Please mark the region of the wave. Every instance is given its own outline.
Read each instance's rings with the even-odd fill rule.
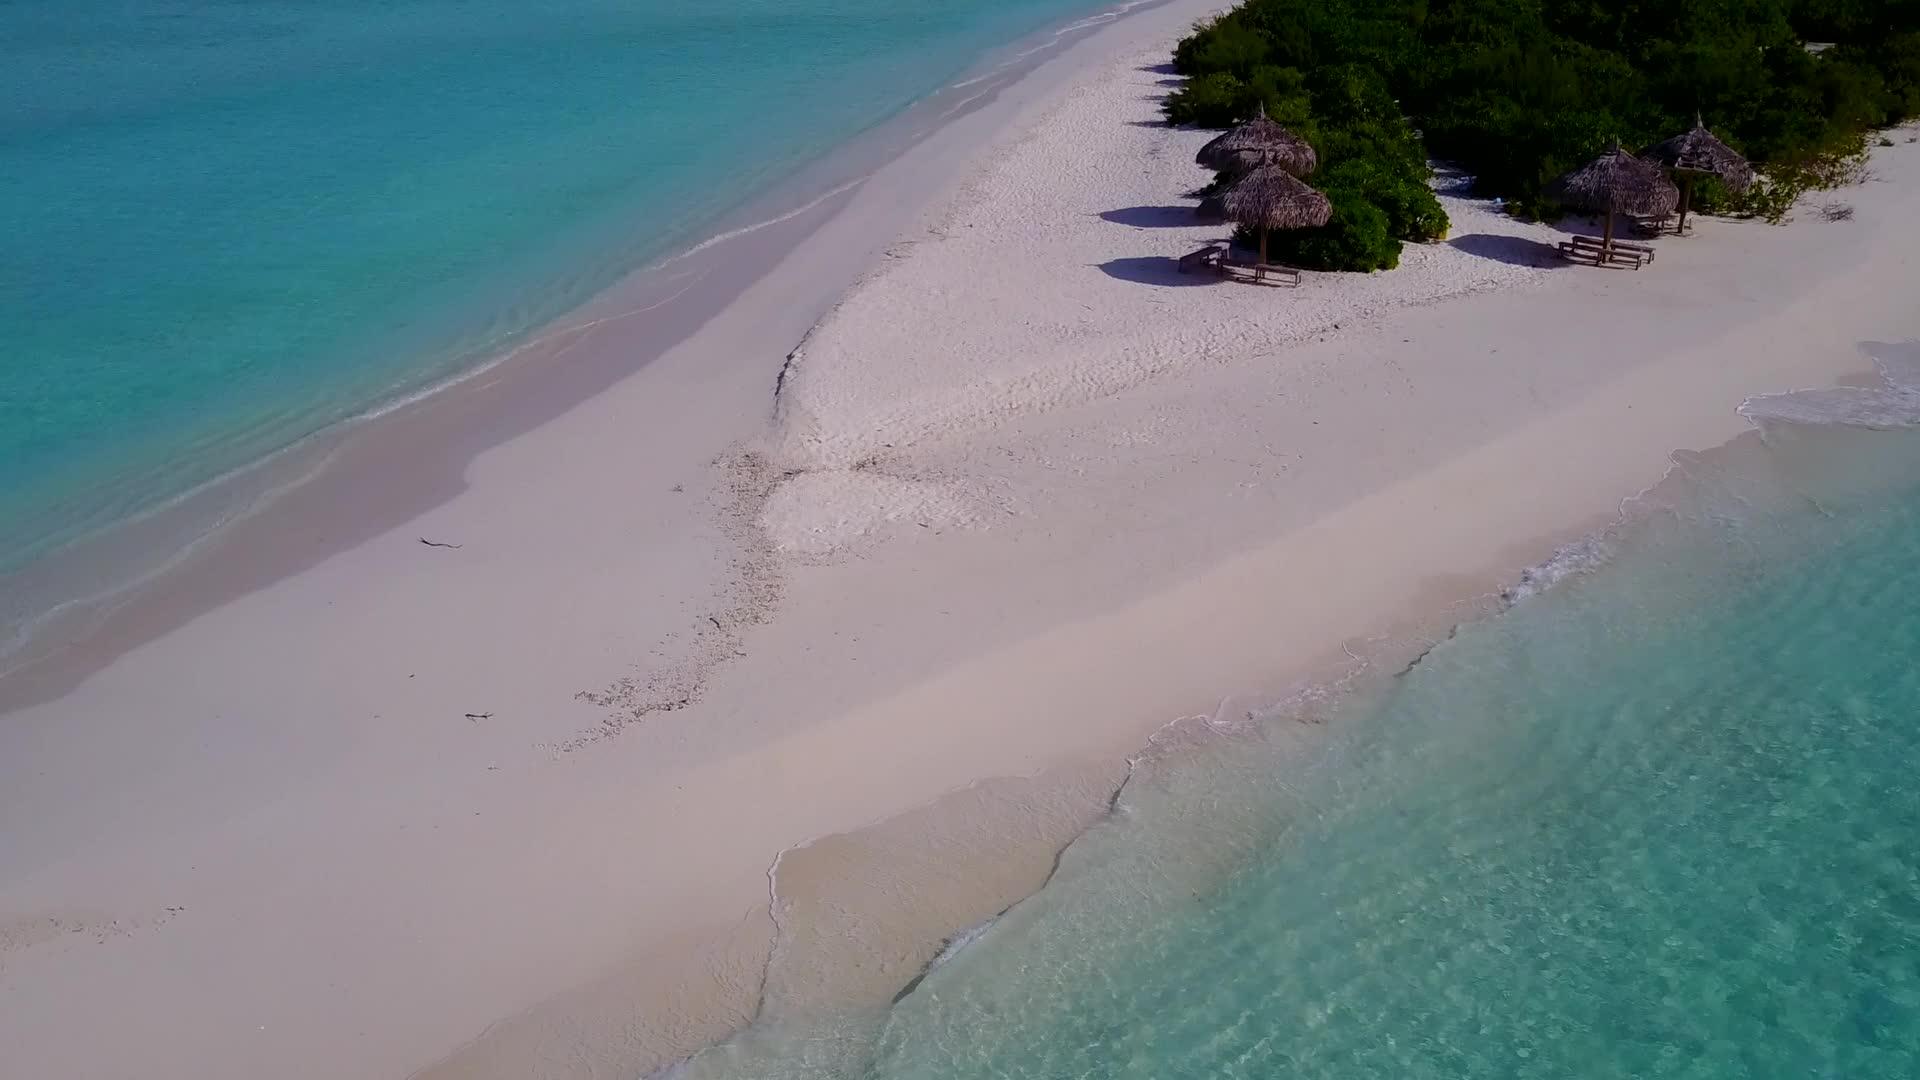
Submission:
[[[964,949],[982,937],[996,924],[1000,916],[995,916],[952,937],[930,963],[929,970],[936,970],[955,957]]]
[[[1828,1037],[1840,1053],[1888,1037],[1844,1022],[1849,1002],[1877,1000],[1876,964],[1834,957],[1823,935],[1831,893],[1905,894],[1903,871],[1890,878],[1875,837],[1897,846],[1916,804],[1864,794],[1904,773],[1916,683],[1898,648],[1920,625],[1888,590],[1920,573],[1919,440],[1879,429],[1887,413],[1850,409],[1768,442],[1757,435],[1677,462],[1670,478],[1595,540],[1567,547],[1525,577],[1539,602],[1470,623],[1372,696],[1342,700],[1337,730],[1302,754],[1282,739],[1281,709],[1231,739],[1164,759],[1160,780],[1128,795],[1119,814],[1075,840],[1058,877],[894,1010],[863,1075],[1071,1075],[1112,1060],[1265,1073],[1335,1059],[1372,1075],[1438,1075],[1499,1070],[1442,1067],[1471,1040],[1525,1048],[1559,1072],[1585,1054],[1716,1053],[1648,1013],[1635,1040],[1580,1026],[1591,1000],[1631,1016],[1620,986],[1653,977],[1735,991],[1701,1006],[1699,1017],[1764,1038],[1777,1027],[1745,1012],[1744,989],[1806,978],[1853,986]],[[1751,888],[1766,894],[1769,925],[1806,925],[1810,944],[1791,965],[1756,956],[1736,918]],[[1781,869],[1817,850],[1852,884],[1785,885]],[[1234,1017],[1303,1016],[1303,1024],[1236,1024]],[[1857,472],[1832,469],[1836,436]],[[1688,882],[1712,865],[1721,869],[1705,892]],[[1527,1040],[1540,1025],[1553,1026],[1558,1043]],[[1778,498],[1755,498],[1758,485],[1778,482]],[[1902,908],[1887,932],[1913,922]],[[1401,1029],[1440,1037],[1393,1039]],[[1818,995],[1792,999],[1816,1012]]]
[[[1502,599],[1509,604],[1520,602],[1553,589],[1574,576],[1590,573],[1607,563],[1612,549],[1603,536],[1592,536],[1561,547],[1545,560],[1522,571],[1517,580],[1502,591]]]
[[[1085,17],[1055,29],[1039,43],[1014,53],[982,74],[949,84],[947,89],[964,89],[1003,75],[1007,70],[1021,61],[1062,45],[1069,37],[1110,23],[1141,7],[1163,2],[1163,0],[1129,0],[1124,3],[1095,15]]]
[[[684,250],[664,258],[649,268],[656,270],[701,253],[723,243],[799,217],[838,196],[858,187],[873,176],[870,171],[841,183],[797,206],[778,214],[718,233]]]
[[[1920,425],[1920,345],[1867,342],[1860,347],[1874,367],[1873,381],[1859,385],[1803,389],[1750,396],[1738,408],[1739,413],[1762,432],[1789,424],[1803,429],[1834,428],[1895,429]],[[1501,591],[1501,601],[1510,605],[1541,595],[1574,578],[1585,576],[1607,565],[1619,553],[1623,526],[1645,517],[1650,507],[1670,502],[1662,491],[1699,459],[1679,456],[1661,481],[1623,502],[1621,515],[1611,526],[1557,548],[1547,559],[1522,571],[1515,581]],[[1696,491],[1679,496],[1698,503],[1703,497]]]
[[[1671,659],[1704,617],[1760,640],[1793,620],[1754,618],[1726,605],[1729,592],[1792,579],[1799,559],[1825,556],[1839,535],[1854,536],[1889,494],[1912,493],[1920,442],[1883,429],[1920,427],[1920,348],[1872,344],[1879,384],[1753,397],[1741,410],[1760,430],[1704,454],[1678,454],[1662,482],[1624,503],[1615,523],[1557,550],[1502,591],[1500,613],[1456,624],[1412,667],[1390,669],[1355,655],[1348,671],[1263,705],[1224,699],[1213,712],[1169,721],[1132,757],[1104,815],[1064,847],[1045,886],[1001,913],[953,934],[890,1006],[860,1022],[762,1032],[747,1072],[738,1057],[698,1058],[688,1076],[917,1075],[1040,1075],[1036,1048],[1081,1046],[1087,1023],[1148,1040],[1159,1033],[1155,963],[1180,965],[1187,950],[1217,949],[1213,971],[1233,969],[1245,947],[1219,944],[1245,932],[1244,920],[1214,916],[1248,889],[1285,887],[1292,873],[1311,873],[1312,903],[1291,899],[1286,910],[1340,942],[1374,900],[1342,875],[1400,875],[1399,862],[1459,847],[1430,871],[1436,881],[1495,859],[1530,833],[1450,833],[1426,821],[1500,822],[1586,789],[1587,754],[1619,755],[1618,769],[1658,767],[1636,744],[1607,741],[1620,716],[1653,718],[1642,738],[1663,737],[1664,710],[1702,707],[1662,681],[1715,668]],[[1594,679],[1593,695],[1630,694],[1635,707],[1568,728],[1530,718],[1585,707],[1583,690],[1556,682],[1576,671]],[[858,1068],[792,1071],[794,1047],[848,1039],[834,1059]],[[1425,947],[1385,918],[1359,925],[1409,948]],[[1298,845],[1339,847],[1343,858],[1284,861]],[[1211,1038],[1223,1028],[1196,1006],[1182,1022]],[[1446,902],[1419,878],[1412,913]],[[1382,715],[1418,729],[1413,736],[1380,728]],[[1637,799],[1616,793],[1607,806],[1632,814]],[[1315,963],[1330,964],[1349,945],[1327,945]],[[1731,686],[1743,686],[1748,660],[1727,671]],[[1734,715],[1760,707],[1735,690]],[[1374,834],[1383,846],[1369,854],[1354,846]],[[1460,963],[1484,961],[1485,952],[1460,951]],[[1665,828],[1658,814],[1633,828]],[[1630,665],[1661,664],[1657,675]]]
[[[1740,413],[1756,423],[1787,422],[1809,425],[1827,424],[1876,428],[1908,427],[1920,424],[1920,345],[1871,342],[1861,346],[1874,363],[1877,384],[1797,390],[1751,397],[1740,406]]]

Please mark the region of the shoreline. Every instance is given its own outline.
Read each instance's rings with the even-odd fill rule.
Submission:
[[[540,427],[658,359],[729,308],[789,252],[846,209],[860,190],[924,141],[946,139],[945,154],[991,136],[991,129],[957,137],[943,130],[991,105],[1066,48],[1110,23],[1178,0],[1127,0],[1035,31],[983,55],[962,76],[811,160],[798,173],[716,218],[707,237],[637,268],[552,322],[536,326],[450,375],[367,406],[364,410],[103,529],[88,533],[1,578],[14,600],[2,611],[10,639],[0,639],[0,714],[65,691],[100,663],[238,595],[232,585],[211,591],[166,580],[228,545],[261,546],[253,536],[232,534],[262,517],[285,513],[296,524],[269,529],[301,528],[300,515],[355,518],[354,535],[333,537],[322,548],[247,575],[250,587],[265,587],[445,501],[460,488],[457,475],[476,455]],[[594,355],[588,365],[560,360],[580,346],[605,355],[607,342],[591,347],[598,328],[664,309],[669,322],[650,337],[640,357]],[[415,427],[414,457],[423,443],[441,463],[406,478],[407,454],[358,445],[393,438],[383,427]],[[191,595],[169,617],[144,619],[138,630],[117,633],[122,608],[167,606],[141,594],[161,590]],[[822,314],[872,260],[870,252],[837,270],[844,280],[814,282],[810,308]],[[367,487],[373,478],[386,496],[372,514],[340,491]],[[91,654],[56,674],[33,670],[60,666],[61,654],[84,640]],[[908,212],[901,191],[882,191],[873,198],[898,217]],[[743,262],[761,270],[717,286],[702,283]],[[140,553],[155,550],[171,553],[159,563],[139,566]],[[530,395],[487,391],[505,380]],[[317,479],[331,482],[333,490],[301,491]],[[564,369],[568,382],[555,388],[544,381]],[[396,464],[411,491],[396,494]],[[797,341],[812,320],[805,320],[787,339]],[[362,472],[338,476],[343,460]],[[290,511],[279,506],[293,497],[302,502]]]
[[[646,328],[661,356],[638,364],[629,332],[561,341],[398,408],[353,432],[319,476],[221,532],[187,563],[107,609],[105,625],[69,624],[50,642],[62,655],[0,679],[8,813],[23,821],[80,789],[100,794],[30,835],[18,830],[0,844],[0,939],[7,953],[0,995],[14,1002],[31,988],[39,1005],[12,1015],[45,1033],[64,1030],[58,1001],[86,975],[61,966],[73,957],[36,927],[70,927],[89,942],[124,944],[157,980],[183,963],[245,963],[237,943],[258,915],[197,917],[222,903],[175,904],[189,895],[231,899],[279,856],[260,847],[257,831],[281,821],[284,851],[333,849],[344,834],[405,824],[474,798],[507,812],[523,797],[494,791],[503,771],[550,803],[565,793],[552,776],[567,749],[602,739],[618,726],[582,697],[636,666],[685,669],[721,656],[765,611],[749,575],[758,557],[730,478],[712,465],[763,423],[782,357],[917,211],[1007,124],[1044,104],[1112,34],[1158,36],[1215,6],[1175,2],[1049,27],[984,59],[959,103],[902,119],[907,146],[854,189],[693,254],[671,270],[708,276],[742,265],[768,268],[703,308]],[[173,1025],[130,1024],[125,1039],[95,1049],[153,1071],[177,1052],[182,1074],[208,1076],[188,1033],[265,1007],[260,1045],[238,1046],[225,1066],[241,1076],[288,1069],[289,1046],[324,1037],[325,967],[341,973],[384,965],[375,938],[415,954],[398,994],[415,1001],[442,988],[404,923],[443,898],[447,883],[418,880],[416,899],[394,899],[377,932],[316,964],[306,1004],[214,995],[167,1003]],[[606,930],[629,920],[607,907],[536,976],[518,959],[413,1026],[442,1033],[390,1032],[307,1062],[320,1075],[427,1062],[477,1029],[605,966]],[[672,450],[672,460],[614,461],[558,491],[548,478],[578,472],[579,455],[638,445]],[[388,790],[382,810],[296,812],[367,784]],[[659,299],[615,288],[567,319],[590,321]],[[626,590],[580,618],[584,574],[618,578]],[[359,902],[316,880],[313,895],[282,894],[287,910],[308,910],[324,894],[345,910]],[[644,505],[609,506],[595,486],[610,480],[644,494]],[[516,624],[568,630],[530,655]],[[542,493],[564,537],[528,517],[527,492]],[[441,643],[450,619],[493,640]],[[520,433],[488,417],[496,404],[526,424]],[[59,1070],[60,1035],[34,1041]],[[705,609],[728,620],[707,636]],[[501,559],[521,569],[502,589]],[[415,535],[462,546],[429,550]],[[628,433],[635,422],[655,425],[642,440]],[[513,719],[486,726],[465,713]],[[398,1035],[411,1051],[383,1049]]]
[[[510,1076],[561,1058],[587,1070],[671,1061],[752,1017],[766,952],[779,947],[768,902],[855,914],[905,902],[878,937],[893,973],[995,904],[1023,896],[1118,766],[1175,718],[1275,699],[1380,635],[1506,585],[1659,478],[1677,447],[1718,445],[1746,430],[1741,397],[1831,382],[1860,368],[1854,337],[1920,333],[1883,274],[1903,253],[1917,170],[1902,148],[1896,185],[1860,190],[1860,222],[1781,229],[1721,222],[1633,277],[1501,262],[1533,228],[1465,233],[1387,276],[1325,276],[1290,294],[1101,273],[1102,251],[1156,261],[1200,229],[1084,218],[1075,197],[1136,209],[1174,198],[1192,134],[1128,124],[1165,49],[1191,9],[1176,4],[1057,71],[979,121],[981,143],[943,147],[917,166],[951,182],[899,235],[876,236],[871,206],[837,214],[780,269],[812,283],[823,244],[887,253],[809,330],[791,393],[812,424],[752,434],[771,406],[774,371],[712,370],[683,349],[520,439],[474,455],[461,494],[372,543],[320,553],[302,574],[247,594],[107,663],[65,700],[25,710],[0,806],[46,828],[0,841],[4,1034],[40,1072],[207,1076],[388,1074],[465,1045],[421,1077]],[[1027,268],[998,262],[994,293],[954,216],[1010,199],[1037,209]],[[800,318],[761,284],[687,340],[728,356],[780,329],[744,321]],[[1163,304],[1146,358],[1111,350],[1138,329],[1095,317],[1062,329],[1035,314],[1079,304]],[[743,438],[766,454],[830,448],[769,501],[776,472],[736,452]],[[918,918],[932,873],[958,867],[978,895]],[[1403,289],[1464,267],[1488,274],[1488,289],[1415,298]],[[675,408],[674,390],[717,390],[728,408]],[[833,893],[847,859],[887,874]],[[937,833],[939,868],[901,857]],[[1161,148],[1151,167],[1125,170],[1139,139]],[[1104,178],[1091,190],[1061,160],[1079,156]],[[622,737],[564,752],[611,721]],[[1765,269],[1782,256],[1800,262],[1805,281]],[[910,436],[873,454],[876,429]],[[1229,310],[1234,336],[1203,336]],[[413,532],[463,547],[420,549]],[[104,1019],[118,1040],[82,1038]],[[978,814],[961,806],[1010,788]],[[183,995],[179,971],[206,976]]]
[[[1456,627],[1503,610],[1508,595],[1552,586],[1590,541],[1628,520],[1625,507],[1664,485],[1692,446],[1707,451],[1753,434],[1750,402],[1793,390],[1859,382],[1869,365],[1854,348],[1797,354],[1785,342],[1755,349],[1769,360],[1740,375],[1713,370],[1718,359],[1774,337],[1769,326],[1727,337],[1723,320],[1708,320],[1710,333],[1655,346],[1667,329],[1650,323],[1624,332],[1618,348],[1639,358],[1619,373],[1569,363],[1571,407],[1549,411],[1495,444],[1448,457],[1331,511],[1304,513],[1307,524],[1250,551],[1181,563],[1172,588],[1132,588],[1129,607],[1079,620],[1055,610],[1041,633],[998,646],[947,649],[973,659],[905,664],[904,689],[844,715],[825,707],[800,737],[759,756],[765,772],[731,760],[733,783],[766,782],[784,761],[832,762],[885,747],[911,752],[923,788],[917,796],[877,778],[894,813],[847,819],[842,831],[807,833],[773,857],[772,876],[794,854],[824,843],[863,849],[871,836],[905,828],[947,837],[936,848],[980,874],[1010,859],[1054,858],[1060,849],[1051,837],[1025,836],[1009,847],[1008,830],[985,824],[955,843],[971,816],[962,808],[985,777],[1018,777],[1031,784],[1029,812],[1045,817],[1074,804],[1100,821],[1106,798],[1075,798],[1057,774],[1126,761],[1186,720],[1229,716],[1353,677],[1357,654],[1384,677]],[[803,1021],[901,992],[953,941],[1030,894],[1014,874],[967,880],[973,904],[944,902],[904,929],[895,908],[902,894],[926,901],[953,885],[883,843],[877,855],[836,865],[839,880],[884,884],[853,891],[798,884],[786,901],[830,927],[858,927],[865,969],[850,974],[832,953],[803,952],[808,969],[840,973],[839,987],[770,1014],[777,1021]],[[1037,576],[1064,564],[1028,550],[1011,563],[969,563],[952,555],[980,535],[958,526],[928,541],[912,526],[878,539],[858,529],[843,547],[791,553],[802,594],[787,603],[815,621],[788,629],[773,651],[798,654],[860,605],[836,605],[833,597],[864,590],[868,599],[919,586],[929,566],[943,566],[946,600],[987,567],[1017,575],[1023,588],[1045,587]],[[1489,312],[1512,316],[1527,296],[1494,291],[1389,312],[1369,325],[1288,347],[1321,356],[1391,351],[1404,325],[1419,324],[1465,354],[1475,341],[1511,345],[1514,334]],[[1399,551],[1408,571],[1314,613],[1325,621],[1276,625],[1250,597],[1298,590],[1325,599],[1329,582],[1353,581],[1354,539],[1404,532],[1410,509],[1445,549]],[[465,1052],[420,1075],[423,1080],[512,1075],[490,1066],[550,1037],[562,1021],[539,1009],[497,1025]],[[1605,442],[1608,424],[1653,405],[1649,441],[1597,466],[1562,445],[1561,431]],[[1070,731],[1044,735],[1017,723],[1037,716],[1027,694],[1064,694],[1070,686],[1074,710],[1125,719],[1118,726],[1080,720]],[[1125,394],[1076,407],[1100,422],[1084,424],[1051,411],[1026,418],[1025,426],[1072,439],[1113,424]],[[1481,517],[1554,522],[1535,533],[1489,540],[1477,520],[1448,520],[1438,493],[1450,493]],[[1170,687],[1133,677],[1103,688],[1113,648],[1180,678]],[[913,467],[949,483],[961,469],[940,455],[981,449],[981,431],[936,448]],[[1583,298],[1563,291],[1534,327],[1580,325]],[[1542,490],[1535,466],[1550,459],[1581,482]],[[790,809],[805,803],[804,788],[787,787],[769,801]],[[1792,244],[1792,232],[1757,225],[1747,235]],[[1208,372],[1219,383],[1244,392],[1244,371]],[[1139,389],[1152,408],[1166,407],[1167,387]],[[914,717],[913,744],[891,731]],[[1605,341],[1582,342],[1588,356],[1610,352]],[[1152,493],[1127,488],[1128,502],[1155,502]],[[1717,253],[1695,247],[1696,265],[1710,264]],[[716,692],[755,696],[732,680]],[[882,461],[869,468],[884,475],[901,467]],[[1005,426],[987,449],[1004,448]],[[1284,639],[1260,643],[1255,629]],[[1844,296],[1844,282],[1821,290]],[[809,925],[804,916],[773,923]]]
[[[1336,362],[1395,353],[1395,342],[1443,341],[1455,362],[1506,347],[1572,344],[1540,385],[1474,411],[1468,399],[1435,393],[1433,407],[1470,409],[1502,431],[1490,444],[1440,445],[1439,464],[1415,466],[1385,488],[1369,489],[1351,457],[1336,464],[1335,482],[1361,477],[1363,496],[1300,513],[1305,524],[1249,551],[1175,558],[1172,588],[1138,584],[1155,553],[1131,552],[1119,594],[1141,598],[1078,620],[1056,602],[1037,636],[947,651],[975,658],[962,662],[893,663],[922,673],[853,715],[822,716],[810,747],[781,756],[823,763],[884,746],[907,749],[888,729],[911,717],[914,762],[947,777],[949,794],[927,804],[894,795],[903,816],[937,813],[966,777],[1044,775],[1064,762],[1128,756],[1209,694],[1266,704],[1348,672],[1356,651],[1404,659],[1466,621],[1497,612],[1503,597],[1552,586],[1587,545],[1624,521],[1627,506],[1657,490],[1692,456],[1753,435],[1752,402],[1798,390],[1859,383],[1869,366],[1849,329],[1867,324],[1920,335],[1911,312],[1871,286],[1898,247],[1877,246],[1878,263],[1849,268],[1855,238],[1825,249],[1805,290],[1732,271],[1824,238],[1789,229],[1715,221],[1723,242],[1759,245],[1770,254],[1670,245],[1688,265],[1670,275],[1711,274],[1705,282],[1574,277],[1539,297],[1510,289],[1406,306],[1345,332],[1281,347]],[[839,516],[833,544],[791,546],[802,593],[790,607],[837,612],[833,597],[923,588],[931,566],[957,608],[969,574],[1006,572],[1021,588],[1047,590],[1046,575],[1087,559],[1083,530],[1067,551],[1024,550],[1002,562],[966,562],[970,521],[916,535],[917,521],[876,537],[864,526],[888,514]],[[1003,471],[1008,448],[1039,437],[1050,472],[1075,464],[1071,448],[1112,429],[1131,432],[1181,393],[1158,384],[925,442],[854,471],[952,485],[987,456]],[[1005,907],[995,902],[893,942],[894,973],[919,970],[947,942]],[[1095,734],[1097,721],[1052,738],[1019,725],[1045,708],[1025,695],[1071,694],[1074,711],[1130,721]],[[1181,471],[1167,477],[1172,489],[1120,480],[1129,463],[1106,462],[1106,475],[1079,473],[1073,484],[1104,487],[1135,512],[1164,498],[1177,503]],[[1202,460],[1277,425],[1235,425],[1225,438],[1198,439],[1195,421],[1165,441]],[[863,863],[842,876],[888,883],[865,897],[880,910],[900,891],[938,894],[933,881],[902,882],[882,867]],[[1626,291],[1625,314],[1692,310],[1692,320],[1619,322],[1622,305],[1596,315],[1578,289],[1590,285],[1602,298]],[[1910,152],[1877,221],[1898,220],[1919,188]],[[1278,620],[1257,608],[1259,596],[1311,595],[1313,616]],[[969,864],[983,870],[1006,856],[1005,838],[983,834]],[[1250,381],[1245,371],[1204,372],[1238,398]],[[830,633],[835,617],[790,630],[783,644]],[[899,819],[859,820],[833,840],[893,827]],[[1100,685],[1137,662],[1176,684],[1134,677]],[[1489,536],[1486,521],[1536,523],[1517,535]],[[1499,427],[1514,405],[1537,410],[1516,430]],[[1379,581],[1356,571],[1379,562],[1397,571]],[[1715,310],[1720,303],[1756,317],[1751,326]],[[1563,343],[1570,326],[1602,333]],[[871,999],[875,991],[850,985],[847,1000]],[[830,910],[862,909],[835,895]],[[1066,500],[1063,480],[1045,494]]]

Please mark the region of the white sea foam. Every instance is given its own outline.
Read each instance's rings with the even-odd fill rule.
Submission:
[[[871,173],[866,173],[846,181],[791,209],[767,218],[716,234],[684,250],[662,259],[649,269],[659,269],[710,249],[720,244],[795,218],[860,185],[870,178]]]
[[[1879,379],[1878,385],[1803,389],[1748,397],[1739,407],[1740,414],[1755,424],[1784,423],[1818,426],[1834,425],[1873,428],[1904,428],[1920,425],[1920,345],[1868,345]],[[1584,537],[1557,549],[1549,558],[1523,571],[1515,583],[1502,590],[1501,599],[1510,605],[1539,595],[1568,580],[1586,574],[1609,562],[1618,550],[1618,527]],[[1658,485],[1623,503],[1623,517],[1631,517],[1635,506],[1657,489]]]
[[[1604,534],[1594,534],[1562,546],[1545,560],[1522,571],[1517,581],[1502,590],[1501,599],[1509,604],[1517,603],[1541,594],[1572,578],[1592,572],[1610,560],[1614,550]]]
[[[993,79],[1023,60],[1061,45],[1069,36],[1110,23],[1139,7],[1155,2],[1155,0],[1130,0],[1118,6],[1059,27],[1039,43],[1015,53],[983,74],[950,84],[948,89],[961,89]]]
[[[935,971],[954,958],[962,951],[985,935],[999,920],[1000,916],[996,915],[951,937],[927,967],[927,972]]]
[[[1869,346],[1881,384],[1808,389],[1751,397],[1739,407],[1742,415],[1758,423],[1773,421],[1809,424],[1836,424],[1875,428],[1920,426],[1920,345],[1895,346],[1878,344]]]

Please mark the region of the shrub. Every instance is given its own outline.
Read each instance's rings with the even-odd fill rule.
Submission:
[[[1696,204],[1708,210],[1746,217],[1757,217],[1774,224],[1785,223],[1802,195],[1810,191],[1826,190],[1866,180],[1868,155],[1864,135],[1856,135],[1833,150],[1800,160],[1779,164],[1766,169],[1747,192],[1737,195],[1729,193],[1716,183],[1709,182],[1702,185],[1703,198],[1696,198]]]
[[[1262,106],[1269,118],[1307,135],[1313,111],[1305,75],[1298,68],[1265,66],[1255,69],[1248,83],[1246,112],[1251,113],[1255,104]]]
[[[1177,48],[1175,66],[1190,78],[1164,105],[1169,121],[1225,128],[1260,109],[1315,146],[1321,168],[1307,180],[1327,193],[1334,209],[1333,219],[1322,229],[1272,234],[1269,252],[1312,269],[1369,271],[1397,266],[1401,240],[1424,241],[1443,237],[1449,227],[1445,212],[1427,184],[1430,174],[1421,142],[1392,96],[1377,64],[1351,62],[1302,68],[1291,61],[1312,54],[1312,35],[1289,23],[1273,23],[1270,7],[1254,5],[1202,27]],[[1242,242],[1256,244],[1258,237],[1244,231]],[[1248,43],[1251,37],[1267,43],[1258,50]]]
[[[1308,269],[1366,271],[1397,268],[1401,244],[1391,233],[1387,214],[1357,193],[1345,190],[1327,192],[1333,204],[1333,213],[1327,225],[1313,229],[1281,231],[1269,235],[1269,255],[1274,260]]]
[[[1368,192],[1368,200],[1386,215],[1389,231],[1395,237],[1406,241],[1425,242],[1445,239],[1450,225],[1449,219],[1434,193],[1425,181],[1413,182],[1401,177],[1392,183]]]
[[[1789,220],[1792,209],[1806,189],[1803,181],[1790,173],[1779,178],[1760,176],[1747,191],[1736,195],[1730,194],[1719,210],[1737,217],[1758,217],[1772,224],[1782,224]]]
[[[1196,75],[1212,73],[1230,73],[1245,79],[1266,60],[1269,50],[1267,38],[1246,25],[1232,14],[1198,25],[1195,32],[1176,46],[1173,61],[1175,70],[1182,75]]]
[[[1428,172],[1423,161],[1416,169],[1375,157],[1348,156],[1315,175],[1314,182],[1331,194],[1341,192],[1348,201],[1360,200],[1369,203],[1385,215],[1389,235],[1399,239],[1419,242],[1440,239],[1450,226],[1446,214],[1427,182]]]
[[[1195,125],[1205,127],[1227,127],[1242,119],[1241,107],[1248,89],[1239,79],[1230,74],[1215,72],[1189,79],[1186,84],[1169,96],[1162,109],[1170,123]]]
[[[1548,180],[1620,142],[1635,148],[1685,129],[1698,109],[1718,133],[1771,176],[1764,190],[1738,203],[1765,216],[1782,213],[1798,190],[1827,185],[1868,129],[1920,114],[1920,3],[1907,0],[1714,0],[1676,4],[1608,4],[1579,0],[1248,0],[1234,12],[1201,26],[1175,50],[1175,67],[1192,81],[1168,110],[1214,126],[1245,117],[1259,101],[1284,123],[1310,128],[1325,171],[1356,156],[1383,163],[1410,155],[1412,174],[1427,153],[1454,160],[1473,174],[1482,193],[1502,196],[1520,213],[1538,215],[1552,210],[1541,195]],[[1398,180],[1362,184],[1368,201],[1387,214],[1391,230],[1410,239],[1430,227]],[[1802,45],[1805,36],[1840,44],[1815,56]],[[1310,100],[1303,118],[1298,97],[1302,85]]]

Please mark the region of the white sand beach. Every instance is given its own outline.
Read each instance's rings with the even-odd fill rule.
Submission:
[[[680,1059],[756,1015],[891,995],[951,936],[1038,887],[1058,849],[1102,813],[1131,756],[1172,720],[1244,709],[1472,613],[1663,476],[1675,451],[1716,446],[1746,431],[1745,396],[1834,383],[1867,370],[1860,343],[1920,337],[1920,149],[1904,131],[1874,156],[1868,183],[1814,197],[1852,205],[1851,221],[1805,212],[1789,227],[1709,219],[1637,273],[1561,265],[1549,258],[1556,231],[1447,190],[1453,234],[1379,275],[1307,274],[1299,289],[1261,289],[1174,273],[1172,257],[1225,233],[1185,216],[1203,133],[1155,126],[1171,42],[1212,4],[1176,2],[1115,20],[792,227],[809,231],[739,297],[659,357],[561,414],[456,461],[437,439],[463,425],[464,390],[356,436],[310,489],[266,510],[0,690],[0,1074],[73,1078],[630,1077]],[[633,354],[654,327],[653,299],[611,295],[495,381],[531,380],[546,365]],[[775,942],[812,981],[763,983]],[[459,477],[445,489],[406,478],[452,461]]]

